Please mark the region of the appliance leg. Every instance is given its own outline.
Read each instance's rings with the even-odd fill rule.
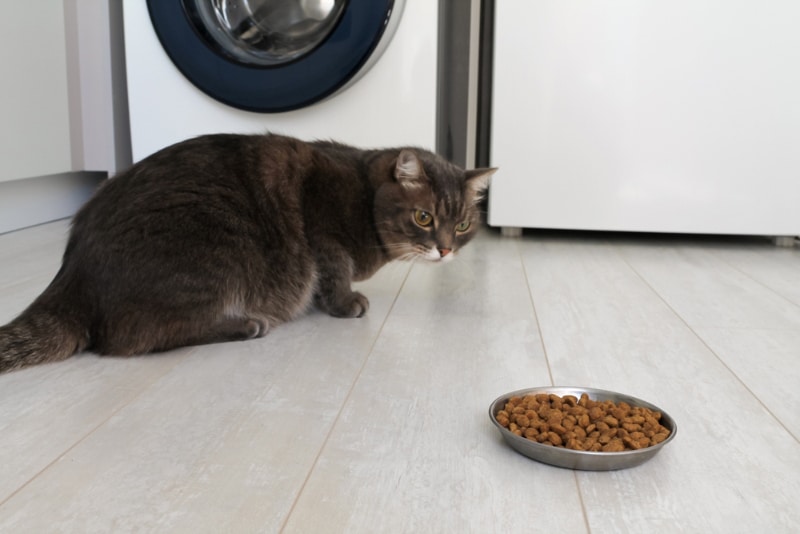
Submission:
[[[501,227],[501,235],[504,237],[522,237],[522,227]]]
[[[780,247],[787,247],[785,248],[793,247],[796,241],[795,236],[773,236],[772,239],[775,246]]]

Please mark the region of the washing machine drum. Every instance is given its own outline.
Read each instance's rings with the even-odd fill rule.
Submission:
[[[402,12],[402,0],[148,0],[149,15],[161,44],[177,68],[197,87],[212,97],[232,107],[259,112],[283,112],[308,106],[345,88],[366,72],[379,57],[391,38]]]

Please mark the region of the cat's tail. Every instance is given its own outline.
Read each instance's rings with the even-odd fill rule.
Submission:
[[[84,349],[89,343],[88,330],[71,310],[64,310],[62,306],[52,304],[52,284],[37,300],[19,316],[7,325],[0,327],[0,373],[6,372],[38,364],[63,360]]]

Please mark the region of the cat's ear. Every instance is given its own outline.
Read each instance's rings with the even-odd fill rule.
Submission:
[[[397,158],[394,175],[399,184],[405,188],[410,190],[417,189],[423,185],[427,179],[424,174],[422,168],[422,163],[414,152],[403,148],[400,152]]]
[[[484,197],[490,183],[491,176],[499,169],[496,168],[481,168],[465,171],[465,182],[468,191],[472,193],[475,202],[477,202]]]

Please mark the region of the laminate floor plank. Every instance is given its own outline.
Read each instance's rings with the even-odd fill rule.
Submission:
[[[332,433],[289,520],[285,532],[409,532],[515,532],[533,527],[542,531],[584,532],[586,528],[573,473],[537,464],[506,447],[488,418],[489,402],[507,391],[550,381],[515,241],[480,241],[457,262],[437,269],[414,266],[394,310]]]
[[[693,246],[652,246],[635,244],[622,248],[622,253],[631,266],[675,311],[691,327],[710,327],[781,328],[800,329],[800,307],[720,258],[715,247],[705,248]]]
[[[797,439],[800,435],[800,418],[795,407],[800,405],[800,321],[800,249],[775,247],[769,244],[748,244],[737,246],[725,243],[702,247],[690,243],[659,247],[634,245],[623,247],[622,253],[626,260],[639,274],[690,327],[731,371]]]
[[[209,345],[154,355],[120,361],[144,370],[143,360],[164,365],[179,357],[166,374],[150,383],[115,389],[128,395],[121,408],[108,405],[111,395],[85,384],[95,397],[74,408],[81,412],[101,408],[111,413],[74,442],[55,441],[56,453],[50,455],[30,481],[24,475],[7,481],[15,490],[0,507],[0,532],[120,532],[144,530],[171,532],[228,531],[275,531],[283,521],[378,334],[410,266],[393,266],[357,287],[371,298],[370,314],[362,319],[336,319],[314,312],[295,322],[280,326],[264,338],[247,342]],[[48,389],[51,404],[68,400],[77,377],[67,375],[64,380],[45,374],[83,366],[96,370],[119,360],[82,355],[60,364],[37,367],[3,376],[3,380],[17,387],[19,394],[3,397],[11,408],[29,398],[45,413],[23,413],[16,417],[17,427],[9,425],[8,439],[19,443],[24,429],[53,421],[52,410],[38,400]],[[30,458],[47,446],[28,442]]]
[[[28,279],[44,275],[51,280],[57,271],[63,254],[68,232],[68,221],[61,220],[21,231],[7,233],[0,235],[0,267],[0,287],[17,284]]]
[[[401,533],[549,531],[570,532],[799,532],[800,510],[794,496],[800,494],[800,397],[800,273],[797,249],[777,249],[750,239],[645,236],[539,231],[514,240],[486,230],[449,265],[393,263],[357,287],[371,299],[370,313],[360,320],[335,319],[315,311],[254,341],[203,346],[126,359],[85,355],[0,376],[0,532],[374,532]],[[636,468],[613,472],[581,472],[547,466],[521,456],[506,446],[487,416],[491,401],[514,389],[552,384],[590,386],[628,393],[657,404],[674,416],[680,428],[674,441],[650,461]],[[11,320],[40,293],[58,269],[68,224],[61,221],[0,236],[0,322]]]
[[[796,305],[800,306],[800,246],[783,248],[767,244],[762,246],[736,247],[718,247],[713,250],[713,254],[727,263]]]
[[[800,330],[712,328],[700,328],[695,331],[725,364],[787,429],[794,436],[795,440],[800,440],[800,412],[797,408],[800,404]]]
[[[725,266],[710,260],[702,250],[683,251],[659,246],[627,246],[576,240],[531,240],[522,251],[555,384],[584,385],[628,393],[654,403],[670,413],[679,424],[676,439],[651,461],[634,469],[608,473],[580,473],[578,477],[590,527],[595,532],[661,531],[714,532],[770,531],[787,533],[800,527],[800,512],[791,495],[800,488],[800,444],[688,325],[710,321],[719,298],[729,303],[742,299],[761,304],[750,322],[758,324],[779,316],[785,305]],[[744,311],[738,310],[717,320],[737,324],[748,316]]]

